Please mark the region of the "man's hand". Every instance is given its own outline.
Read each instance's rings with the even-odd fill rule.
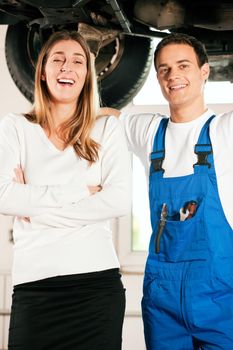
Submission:
[[[116,117],[119,117],[121,113],[118,109],[107,107],[101,107],[99,110],[99,115],[103,116],[107,116],[112,115]]]

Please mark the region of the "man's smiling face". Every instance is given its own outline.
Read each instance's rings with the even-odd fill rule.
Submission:
[[[163,94],[169,103],[170,107],[187,106],[197,102],[203,95],[203,90],[205,82],[208,78],[209,72],[209,66],[207,63],[200,67],[199,67],[196,54],[193,48],[186,44],[169,44],[163,47],[158,53],[156,61],[157,77]]]

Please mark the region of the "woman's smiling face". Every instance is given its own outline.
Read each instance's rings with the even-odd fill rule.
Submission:
[[[46,81],[47,87],[51,98],[54,103],[72,103],[77,102],[79,96],[84,86],[87,73],[87,61],[85,53],[81,45],[77,42],[73,40],[61,40],[55,44],[51,49],[48,56],[44,71],[42,75],[42,80]]]

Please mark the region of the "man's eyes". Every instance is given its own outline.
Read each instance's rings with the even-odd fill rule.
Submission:
[[[187,64],[183,64],[179,66],[181,70],[182,69],[185,69],[189,67],[189,65]]]
[[[169,73],[172,69],[173,68],[165,67],[164,68],[160,68],[158,72],[161,75],[165,75]],[[181,70],[186,70],[190,67],[189,66],[188,64],[182,64],[177,67],[179,68],[175,68]]]
[[[162,68],[160,69],[159,70],[159,74],[162,75],[166,74],[169,70],[168,68]]]

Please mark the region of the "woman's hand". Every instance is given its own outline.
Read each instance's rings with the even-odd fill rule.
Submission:
[[[17,168],[14,169],[15,177],[14,176],[13,180],[18,183],[24,184],[26,183],[25,180],[23,171],[20,165],[18,165]]]
[[[102,186],[98,185],[99,186],[88,186],[88,188],[91,195],[92,193],[92,195],[96,193],[101,191],[102,190]]]
[[[13,181],[17,183],[24,184],[26,183],[25,180],[24,174],[22,169],[20,165],[18,165],[17,168],[14,169],[15,177],[14,176]],[[30,218],[28,217],[18,217],[19,220],[22,220],[26,222],[30,222]]]
[[[14,176],[13,181],[20,184],[24,184],[26,183],[23,171],[21,166],[19,165],[14,169],[15,177]],[[89,193],[92,195],[96,193],[101,191],[102,190],[102,186],[98,185],[99,186],[88,186]],[[19,217],[17,218],[26,222],[30,222],[30,218],[28,217]]]

